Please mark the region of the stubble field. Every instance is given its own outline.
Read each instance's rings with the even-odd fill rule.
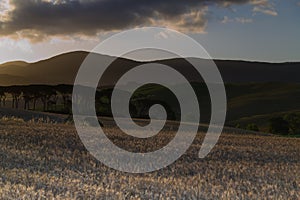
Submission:
[[[300,139],[258,135],[247,133],[240,133],[236,131],[224,131],[219,141],[210,154],[205,159],[198,159],[198,153],[204,134],[199,132],[192,146],[180,159],[168,167],[155,172],[143,174],[132,174],[120,172],[107,167],[91,156],[84,147],[79,138],[73,125],[63,124],[52,124],[32,122],[25,122],[21,120],[2,118],[0,124],[0,199],[296,199],[300,199]],[[126,141],[126,136],[120,133],[118,129],[110,126],[104,129],[108,136],[119,146],[125,145],[129,148],[137,147],[141,149],[150,147],[158,148],[166,144],[174,135],[174,131],[165,131],[161,134],[159,139],[147,146],[136,140]]]

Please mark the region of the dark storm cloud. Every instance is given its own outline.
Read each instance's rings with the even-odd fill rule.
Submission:
[[[233,4],[240,4],[251,3],[256,5],[261,3],[268,2],[267,0],[171,0],[10,0],[10,11],[3,12],[5,17],[0,18],[0,36],[9,36],[16,35],[29,38],[33,40],[39,40],[46,36],[70,34],[95,35],[98,31],[110,31],[146,25],[153,25],[172,26],[179,29],[189,31],[200,31],[206,26],[206,12],[205,8],[209,5],[216,4],[226,6]]]

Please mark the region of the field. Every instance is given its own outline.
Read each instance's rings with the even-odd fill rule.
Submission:
[[[193,144],[184,156],[168,167],[155,172],[143,174],[131,174],[116,171],[105,166],[92,157],[85,149],[78,137],[75,128],[69,124],[52,124],[40,123],[9,118],[1,118],[0,123],[0,199],[7,199],[137,199],[300,199],[300,140],[248,133],[242,133],[238,130],[225,130],[218,143],[210,154],[204,159],[199,159],[197,155],[204,133],[199,133]],[[115,127],[108,127],[104,129],[110,138],[119,145],[123,145],[126,137],[119,133]],[[174,135],[174,132],[166,130],[161,136],[160,142],[155,142],[156,146],[160,146]],[[139,144],[135,141],[127,143],[129,148]]]

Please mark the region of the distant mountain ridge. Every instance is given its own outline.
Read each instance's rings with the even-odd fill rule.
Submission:
[[[73,84],[77,73],[80,66],[89,53],[82,51],[76,51],[55,56],[51,58],[33,63],[28,63],[20,61],[4,63],[0,65],[0,85],[6,86],[11,85],[45,84],[53,85],[60,84]],[[300,83],[300,62],[290,63],[276,63],[254,62],[242,61],[220,60],[215,60],[215,62],[221,72],[224,82],[229,83],[269,82],[279,82]],[[103,79],[103,83],[108,85],[111,84],[127,71],[134,67],[147,62],[141,62],[122,58],[118,58],[113,65],[113,69],[107,70],[106,75]],[[156,62],[170,66],[182,72],[191,80],[201,80],[195,76],[195,70],[187,66],[189,65],[183,58],[175,58],[173,59],[159,60],[154,62]],[[113,60],[115,58],[106,55],[94,54],[101,59],[109,59]]]

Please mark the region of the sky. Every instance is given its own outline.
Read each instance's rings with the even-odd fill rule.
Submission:
[[[227,59],[274,62],[285,62],[300,61],[300,0],[30,0],[0,0],[0,63],[16,60],[23,60],[29,62],[33,62],[66,52],[81,50],[90,51],[101,41],[116,33],[133,28],[150,26],[165,27],[177,30],[188,35],[200,43],[214,59]]]

